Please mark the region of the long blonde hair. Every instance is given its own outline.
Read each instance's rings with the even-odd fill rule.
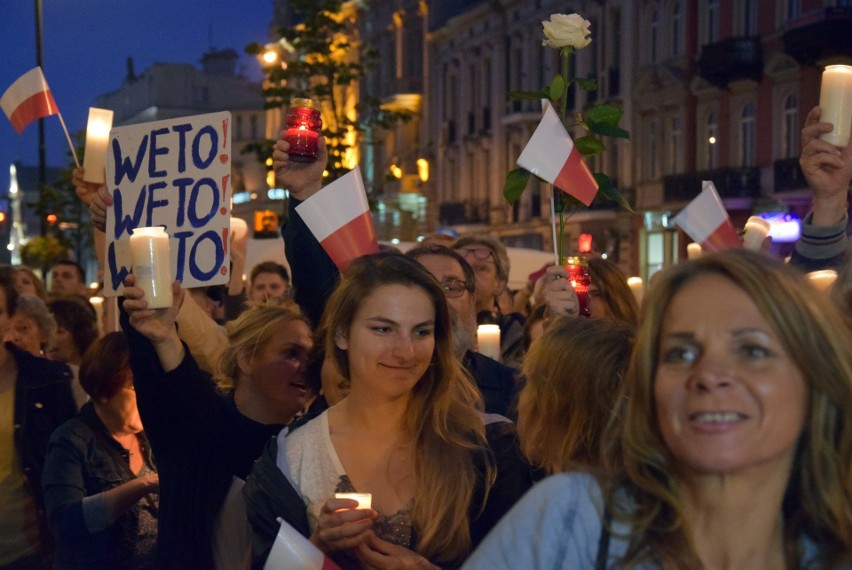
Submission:
[[[633,527],[631,545],[624,564],[629,567],[649,558],[666,567],[701,568],[691,540],[675,473],[676,461],[664,444],[657,421],[657,411],[653,392],[663,320],[673,298],[686,284],[704,275],[723,276],[746,293],[772,327],[805,381],[808,391],[807,416],[795,457],[783,507],[785,546],[788,562],[796,565],[800,562],[799,539],[806,534],[816,543],[819,553],[818,568],[836,568],[852,562],[852,335],[823,294],[819,294],[797,271],[760,254],[742,250],[712,254],[667,270],[654,284],[644,302],[637,341],[622,400],[624,420],[604,457],[624,459],[611,467],[618,475],[608,492],[610,506],[615,508],[617,517],[628,519]],[[619,508],[625,502],[612,500],[626,489],[632,504]]]
[[[521,449],[531,463],[542,468],[549,474],[577,469],[596,470],[600,464],[601,438],[612,416],[616,398],[631,354],[635,331],[626,323],[612,319],[590,319],[579,317],[558,318],[545,331],[542,337],[533,343],[525,359],[523,369],[526,383],[521,391],[518,408],[518,433]]]
[[[380,254],[360,258],[352,264],[327,303],[318,333],[327,354],[332,355],[343,377],[350,378],[348,354],[336,346],[335,335],[342,331],[347,334],[362,302],[380,286],[396,284],[422,289],[431,300],[435,311],[435,348],[429,368],[413,389],[406,418],[406,432],[415,445],[415,470],[417,481],[412,516],[418,539],[416,550],[428,559],[448,563],[459,563],[469,554],[471,543],[468,515],[477,485],[476,457],[485,452],[484,422],[478,410],[481,406],[481,398],[475,385],[462,369],[452,352],[450,324],[445,297],[436,279],[418,263],[400,254]],[[486,490],[490,487],[494,471],[487,469]]]
[[[217,384],[222,391],[229,392],[236,388],[239,378],[239,368],[238,361],[241,354],[250,358],[262,347],[279,331],[281,326],[294,322],[302,322],[310,329],[309,321],[292,307],[285,304],[269,303],[250,305],[238,318],[226,323],[225,328],[228,339],[228,343],[219,360],[219,364],[215,378]]]

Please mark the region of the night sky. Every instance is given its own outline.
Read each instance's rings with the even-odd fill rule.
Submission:
[[[76,131],[85,129],[89,109],[99,95],[118,89],[127,73],[127,57],[133,57],[137,76],[155,62],[198,63],[204,52],[211,48],[222,49],[231,48],[241,55],[239,66],[248,78],[261,78],[260,68],[254,58],[244,54],[244,47],[253,41],[266,42],[273,9],[271,0],[43,0],[43,57],[45,76],[72,137]],[[35,0],[0,0],[0,95],[21,75],[36,65]],[[17,159],[30,166],[38,165],[38,126],[34,121],[19,137],[4,114],[0,111],[0,193],[5,194],[9,184],[9,164]],[[45,119],[47,166],[64,166],[72,159],[58,117],[52,116]]]

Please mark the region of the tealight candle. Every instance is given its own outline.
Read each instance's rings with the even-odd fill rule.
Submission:
[[[700,244],[696,243],[691,243],[687,245],[687,259],[691,260],[700,258],[702,254],[702,248]]]
[[[644,286],[642,278],[637,276],[633,276],[628,278],[627,283],[631,291],[639,304],[642,302],[644,291]]]
[[[335,493],[335,498],[342,499],[349,499],[356,500],[358,503],[356,509],[371,509],[371,493]]]
[[[84,167],[84,181],[101,184],[105,182],[105,162],[108,146],[109,134],[113,121],[113,110],[89,108],[83,167]]]
[[[827,291],[837,279],[837,272],[834,270],[829,269],[825,270],[816,271],[805,274],[806,276],[816,288],[822,291]]]
[[[833,124],[833,131],[823,134],[819,137],[837,147],[843,148],[848,145],[850,137],[850,127],[852,123],[852,66],[842,65],[831,65],[826,67],[822,75],[822,79],[819,105],[821,109],[820,122],[827,122]]]
[[[149,308],[162,308],[171,307],[173,303],[170,250],[169,237],[162,227],[135,228],[130,238],[130,245],[132,264],[132,271],[135,277],[136,286],[142,289]]]
[[[477,327],[477,336],[478,352],[495,360],[500,361],[500,329],[498,325],[492,324],[484,324]]]
[[[104,329],[104,298],[99,296],[93,296],[89,298],[90,304],[94,307],[97,318],[97,323],[99,332],[103,335]]]

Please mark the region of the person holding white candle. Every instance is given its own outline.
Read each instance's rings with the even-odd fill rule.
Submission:
[[[201,369],[179,336],[174,322],[186,292],[174,283],[172,308],[149,310],[142,290],[135,286],[135,278],[131,273],[125,282],[122,324],[128,339],[140,413],[157,460],[161,483],[161,511],[159,521],[158,568],[240,568],[248,548],[248,530],[239,490],[267,440],[289,423],[305,406],[310,390],[304,375],[307,355],[313,344],[310,327],[304,318],[287,306],[254,305],[226,325],[228,343],[223,349],[215,383]]]
[[[821,139],[821,135],[833,131],[834,125],[821,121],[821,108],[815,107],[808,114],[802,130],[800,164],[807,183],[813,194],[813,209],[803,220],[801,234],[791,258],[791,263],[807,271],[835,268],[841,264],[848,249],[849,242],[847,234],[848,216],[848,194],[852,177],[852,143],[843,148],[838,148],[829,142]]]
[[[449,315],[443,291],[433,276],[415,261],[396,254],[379,254],[355,259],[328,302],[318,334],[326,350],[351,386],[346,399],[269,445],[247,481],[245,492],[249,518],[255,534],[255,562],[261,564],[277,530],[276,517],[281,517],[344,567],[408,567],[433,568],[433,564],[456,566],[531,483],[529,466],[520,458],[514,440],[505,438],[504,421],[489,424],[480,412],[480,395],[454,356],[451,345]],[[371,492],[373,508],[357,510],[355,501],[334,498],[336,492]]]

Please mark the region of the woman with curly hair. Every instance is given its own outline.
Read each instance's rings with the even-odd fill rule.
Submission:
[[[729,250],[667,269],[645,299],[637,343],[619,407],[622,418],[603,456],[612,461],[609,478],[574,473],[557,475],[536,486],[492,533],[468,563],[467,568],[817,568],[843,568],[852,563],[852,337],[835,310],[796,270],[754,252]]]

